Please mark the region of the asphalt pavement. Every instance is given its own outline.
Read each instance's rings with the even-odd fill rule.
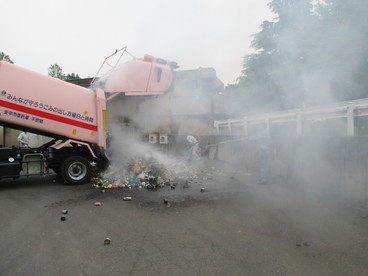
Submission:
[[[253,175],[243,170],[234,170],[229,167],[214,170],[211,163],[211,169],[204,171],[203,181],[193,182],[187,187],[166,187],[155,190],[137,189],[98,189],[89,184],[73,186],[64,185],[56,175],[5,180],[0,180],[0,275],[207,275],[368,275],[368,209],[358,205],[329,201],[292,190],[280,181],[271,182],[267,185],[257,185]],[[110,245],[103,244],[106,238],[110,238]],[[126,196],[132,197],[132,201],[123,201]],[[67,214],[62,214],[62,210],[67,210]]]

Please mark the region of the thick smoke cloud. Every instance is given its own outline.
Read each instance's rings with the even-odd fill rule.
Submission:
[[[259,45],[263,46],[250,58],[248,66],[252,69],[239,83],[233,87],[237,93],[217,95],[219,105],[226,109],[226,114],[222,113],[221,117],[226,118],[250,114],[265,114],[276,110],[309,107],[334,102],[350,95],[348,91],[354,91],[354,96],[358,95],[363,83],[357,83],[355,73],[362,66],[364,37],[359,36],[365,25],[360,23],[352,27],[354,20],[345,19],[342,24],[330,10],[330,3],[326,3],[319,7],[313,7],[303,12],[284,14],[279,19],[282,24],[270,24],[278,27],[276,39],[270,42],[264,41]],[[270,150],[269,154],[271,183],[282,183],[290,188],[288,194],[295,189],[304,190],[304,195],[312,198],[316,196],[322,199],[330,199],[332,194],[342,197],[349,176],[362,166],[356,166],[354,171],[340,170],[351,166],[348,161],[355,157],[348,150],[354,150],[360,145],[346,136],[346,119],[318,120],[303,123],[303,136],[297,137],[295,123],[270,124]],[[130,157],[155,152],[163,163],[168,165],[179,160],[172,157],[167,157],[146,142],[141,143],[142,135],[152,132],[170,133],[170,123],[173,118],[181,120],[179,133],[191,132],[196,135],[205,129],[203,124],[196,125],[196,116],[209,113],[210,106],[206,96],[184,87],[176,80],[175,87],[177,94],[173,93],[157,97],[148,97],[134,98],[124,97],[123,101],[112,103],[109,110],[120,122],[118,129],[111,128],[115,140],[119,141],[115,146],[119,162],[124,163]],[[237,142],[229,145],[228,151],[239,170],[248,171],[255,175],[260,168],[257,159],[258,142]],[[363,188],[360,179],[355,186],[357,192]],[[256,133],[251,124],[248,129],[250,136]],[[358,2],[354,2],[355,11],[359,10]],[[130,136],[126,134],[132,131],[136,134]],[[350,15],[359,17],[360,13]],[[355,166],[360,162],[354,160]]]
[[[347,137],[347,118],[329,119],[317,119],[310,121],[303,121],[303,131],[301,136],[297,135],[295,122],[272,122],[272,112],[307,108],[368,97],[367,90],[368,84],[363,72],[367,72],[367,52],[366,47],[368,40],[366,33],[368,22],[366,18],[368,6],[365,1],[277,1],[270,2],[276,17],[273,22],[263,22],[261,32],[254,35],[253,45],[256,52],[246,57],[244,70],[238,84],[228,87],[223,96],[228,118],[244,116],[265,115],[270,114],[271,121],[270,126],[269,166],[271,178],[270,184],[280,185],[287,189],[283,191],[291,197],[297,191],[303,191],[303,195],[310,201],[319,200],[327,202],[348,201],[366,201],[367,193],[365,174],[367,163],[358,148],[365,152],[365,137]],[[246,169],[256,174],[264,165],[257,163],[259,142],[239,142],[228,146],[233,155],[224,159],[231,159],[241,169]],[[355,132],[361,135],[368,135],[362,129],[361,120],[356,119]],[[248,137],[256,134],[254,125],[248,123]],[[233,133],[244,133],[243,127],[233,127]],[[226,128],[222,128],[222,134],[228,133]]]
[[[229,114],[239,115],[269,112],[279,110],[312,106],[367,97],[366,88],[368,83],[363,76],[367,67],[366,50],[368,39],[366,32],[368,25],[366,18],[368,10],[367,4],[362,0],[348,1],[280,1],[276,0],[270,2],[270,6],[275,14],[275,19],[271,21],[265,21],[261,26],[261,31],[253,36],[252,45],[256,52],[244,58],[244,69],[237,85],[228,88],[229,94],[234,94],[227,108]]]

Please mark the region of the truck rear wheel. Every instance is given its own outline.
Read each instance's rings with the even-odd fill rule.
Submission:
[[[73,156],[68,158],[63,161],[60,168],[60,172],[61,176],[66,183],[71,185],[75,185],[82,184],[90,180],[92,172],[92,168],[88,160],[85,158],[81,156]]]

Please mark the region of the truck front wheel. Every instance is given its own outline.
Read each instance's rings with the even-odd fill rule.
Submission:
[[[73,156],[64,160],[61,165],[60,169],[60,173],[64,181],[68,184],[73,185],[82,184],[90,180],[92,172],[92,168],[88,160],[85,158],[81,156]]]

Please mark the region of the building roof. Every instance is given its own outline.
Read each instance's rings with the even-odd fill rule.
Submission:
[[[199,67],[201,68],[191,70],[187,70],[175,71],[175,84],[174,91],[179,92],[182,90],[195,92],[198,88],[205,92],[216,93],[216,94],[224,89],[224,85],[222,81],[216,76],[216,72],[214,68],[205,68]]]
[[[90,87],[91,81],[92,83],[93,78],[81,78],[82,79],[65,80],[68,82],[81,86],[86,88]]]

